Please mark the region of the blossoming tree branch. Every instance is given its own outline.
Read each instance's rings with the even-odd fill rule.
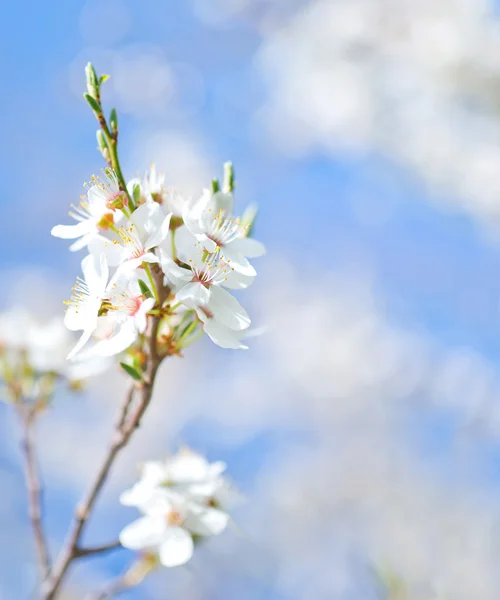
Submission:
[[[209,463],[195,451],[183,450],[168,459],[144,463],[140,480],[118,500],[124,505],[136,508],[142,515],[102,547],[87,547],[83,539],[100,493],[110,474],[116,458],[137,430],[151,402],[159,367],[167,357],[179,356],[204,333],[222,348],[244,349],[250,323],[249,315],[230,291],[248,288],[257,274],[249,260],[265,254],[264,246],[250,236],[256,209],[250,208],[240,218],[233,215],[234,172],[231,163],[225,163],[223,182],[216,179],[194,199],[187,199],[165,186],[165,178],[152,167],[144,177],[126,180],[120,166],[118,149],[119,131],[117,112],[113,109],[107,119],[101,101],[101,89],[108,76],[98,76],[90,63],[86,68],[87,91],[84,95],[100,126],[97,132],[98,147],[107,165],[100,177],[92,177],[80,204],[69,213],[77,223],[52,228],[55,237],[73,240],[69,250],[87,252],[81,263],[82,275],[78,277],[63,318],[42,324],[26,313],[6,314],[0,320],[2,382],[4,393],[18,415],[23,437],[22,442],[30,515],[39,568],[39,597],[44,600],[60,598],[70,569],[78,561],[122,547],[135,551],[134,559],[121,578],[88,599],[109,598],[124,589],[139,584],[153,568],[181,566],[190,559],[199,540],[222,533],[229,521],[228,511],[237,494],[224,475],[225,463]],[[114,430],[110,434],[109,445],[76,509],[65,540],[57,555],[52,559],[43,522],[42,497],[35,445],[35,423],[50,405],[60,381],[76,383],[103,370],[116,359],[131,384],[118,409]]]

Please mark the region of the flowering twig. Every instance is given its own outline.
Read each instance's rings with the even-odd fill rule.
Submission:
[[[33,409],[20,403],[18,406],[18,414],[21,422],[22,436],[21,445],[28,496],[29,514],[32,525],[42,580],[49,576],[51,565],[49,552],[44,530],[42,516],[42,490],[37,465],[34,436],[34,431],[35,413]]]
[[[140,384],[134,383],[131,389],[125,398],[120,410],[114,434],[105,456],[87,493],[76,509],[74,521],[51,575],[47,580],[43,592],[43,599],[48,600],[53,600],[56,596],[66,574],[72,562],[79,557],[79,542],[98,496],[109,475],[112,466],[119,452],[126,446],[135,430],[139,427],[143,416],[151,401],[154,384],[158,368],[163,358],[157,351],[157,336],[161,317],[150,315],[146,335],[145,351],[148,360],[143,379]],[[135,388],[138,392],[139,398],[135,407],[132,406]],[[162,293],[165,299],[170,292],[169,288],[163,288]]]

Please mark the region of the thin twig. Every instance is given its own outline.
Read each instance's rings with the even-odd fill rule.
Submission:
[[[51,564],[49,551],[43,525],[42,506],[42,489],[40,479],[38,472],[35,448],[34,431],[34,413],[29,409],[19,405],[18,412],[21,424],[22,433],[21,446],[24,465],[26,484],[28,495],[28,500],[29,514],[33,530],[39,566],[41,571],[42,581],[48,577],[50,572]]]
[[[117,549],[122,547],[118,540],[111,543],[99,546],[79,548],[79,547],[75,549],[75,559],[80,558],[98,555]]]
[[[125,447],[134,432],[139,426],[143,416],[151,401],[156,374],[163,357],[159,355],[157,347],[157,336],[161,318],[157,316],[149,316],[146,336],[145,349],[148,361],[144,374],[144,378],[141,384],[135,384],[139,397],[137,404],[131,413],[134,391],[129,392],[123,402],[115,428],[114,434],[108,449],[88,491],[76,509],[74,521],[50,577],[46,581],[42,596],[44,600],[54,600],[65,576],[71,564],[77,555],[80,540],[97,498],[121,449]],[[161,301],[168,296],[170,290],[163,287]],[[161,280],[162,276],[158,272],[157,277]]]

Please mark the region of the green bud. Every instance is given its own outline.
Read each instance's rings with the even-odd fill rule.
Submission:
[[[250,236],[254,227],[255,220],[257,216],[258,210],[257,205],[254,204],[247,207],[244,212],[241,218],[240,223],[245,232],[245,236],[248,237]]]
[[[113,108],[110,113],[110,126],[112,134],[116,136],[118,132],[118,119],[117,114],[115,109]]]
[[[89,95],[94,98],[98,97],[99,89],[99,81],[96,73],[94,68],[90,62],[85,67],[86,80],[87,88]]]
[[[89,93],[84,93],[84,97],[94,112],[98,113],[99,115],[101,112],[101,108],[99,104],[92,95],[88,94]]]
[[[229,161],[224,164],[224,179],[223,190],[225,193],[234,191],[235,184],[234,169],[232,163]]]
[[[220,191],[220,184],[218,178],[213,178],[212,181],[211,185],[212,193],[214,194]]]

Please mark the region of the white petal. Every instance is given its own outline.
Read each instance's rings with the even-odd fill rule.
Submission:
[[[119,244],[101,237],[93,239],[89,246],[89,252],[93,255],[99,256],[104,253],[106,257],[107,261],[110,266],[117,266],[122,262],[124,255],[124,248]]]
[[[155,298],[148,298],[143,301],[138,311],[134,317],[134,325],[139,333],[144,333],[147,325],[147,314],[153,307],[155,303]]]
[[[66,359],[70,360],[83,348],[90,338],[92,334],[92,329],[88,329],[84,331],[83,332],[80,338],[75,346],[68,355]]]
[[[231,249],[236,251],[249,258],[256,258],[261,256],[265,254],[266,250],[264,245],[260,242],[252,238],[245,237],[237,238],[228,244],[231,248]]]
[[[233,194],[230,192],[218,192],[213,195],[212,199],[211,204],[214,208],[214,214],[217,214],[220,210],[224,211],[228,215],[232,214],[233,208]]]
[[[253,277],[257,274],[254,268],[246,258],[242,254],[238,252],[233,249],[233,243],[223,247],[221,253],[223,258],[234,270],[243,275]]]
[[[204,326],[204,330],[214,343],[223,348],[234,349],[247,349],[248,347],[241,343],[239,335],[242,335],[240,333],[225,327],[213,319],[205,320]],[[198,316],[202,319],[202,314],[198,311]]]
[[[185,521],[185,527],[195,534],[205,536],[218,535],[227,527],[229,520],[228,514],[221,510],[210,507],[205,507],[193,504],[188,517]]]
[[[181,260],[187,263],[193,256],[195,254],[201,250],[201,247],[195,236],[190,233],[186,226],[182,226],[176,230],[174,239],[177,255]],[[170,248],[166,251],[170,252]]]
[[[225,287],[231,289],[244,289],[248,287],[253,283],[255,276],[251,276],[245,275],[235,270],[231,270],[227,273],[225,281],[221,284]]]
[[[166,238],[168,234],[172,213],[169,213],[163,220],[159,228],[154,231],[149,238],[145,244],[145,249],[150,249],[155,247],[161,244]]]
[[[136,520],[124,528],[119,535],[120,542],[124,547],[135,550],[154,548],[158,547],[164,540],[167,527],[165,520],[158,517],[155,518],[147,516]]]
[[[191,535],[186,531],[179,527],[170,527],[165,535],[165,539],[159,548],[159,557],[162,564],[167,567],[172,567],[179,566],[186,563],[192,556],[194,547],[193,541]]]
[[[88,233],[77,239],[74,243],[69,246],[69,250],[73,252],[79,251],[81,249],[87,246],[91,243],[94,238],[98,236],[97,231],[93,231]]]
[[[128,319],[117,326],[113,334],[109,338],[96,343],[94,347],[89,351],[89,356],[101,356],[105,357],[112,356],[119,354],[127,349],[136,341],[138,334],[132,319]]]
[[[179,285],[183,282],[188,282],[192,280],[193,274],[191,270],[178,266],[163,249],[160,249],[160,263],[163,271],[168,280],[175,285]]]
[[[63,239],[74,239],[82,236],[90,232],[95,226],[90,220],[86,220],[73,225],[58,225],[53,227],[51,231],[51,235]]]
[[[219,287],[214,286],[211,290],[210,299],[208,306],[209,310],[213,313],[215,319],[230,329],[241,330],[248,328],[251,321],[246,311],[237,300],[227,291]]]
[[[154,202],[146,202],[138,207],[132,214],[129,221],[134,227],[141,241],[145,242],[148,237],[154,232],[159,230],[164,219],[164,214],[162,209],[158,203]]]
[[[210,291],[205,286],[198,282],[192,282],[194,283],[189,283],[184,286],[177,292],[176,297],[177,301],[181,302],[192,308],[206,305],[210,299]]]

